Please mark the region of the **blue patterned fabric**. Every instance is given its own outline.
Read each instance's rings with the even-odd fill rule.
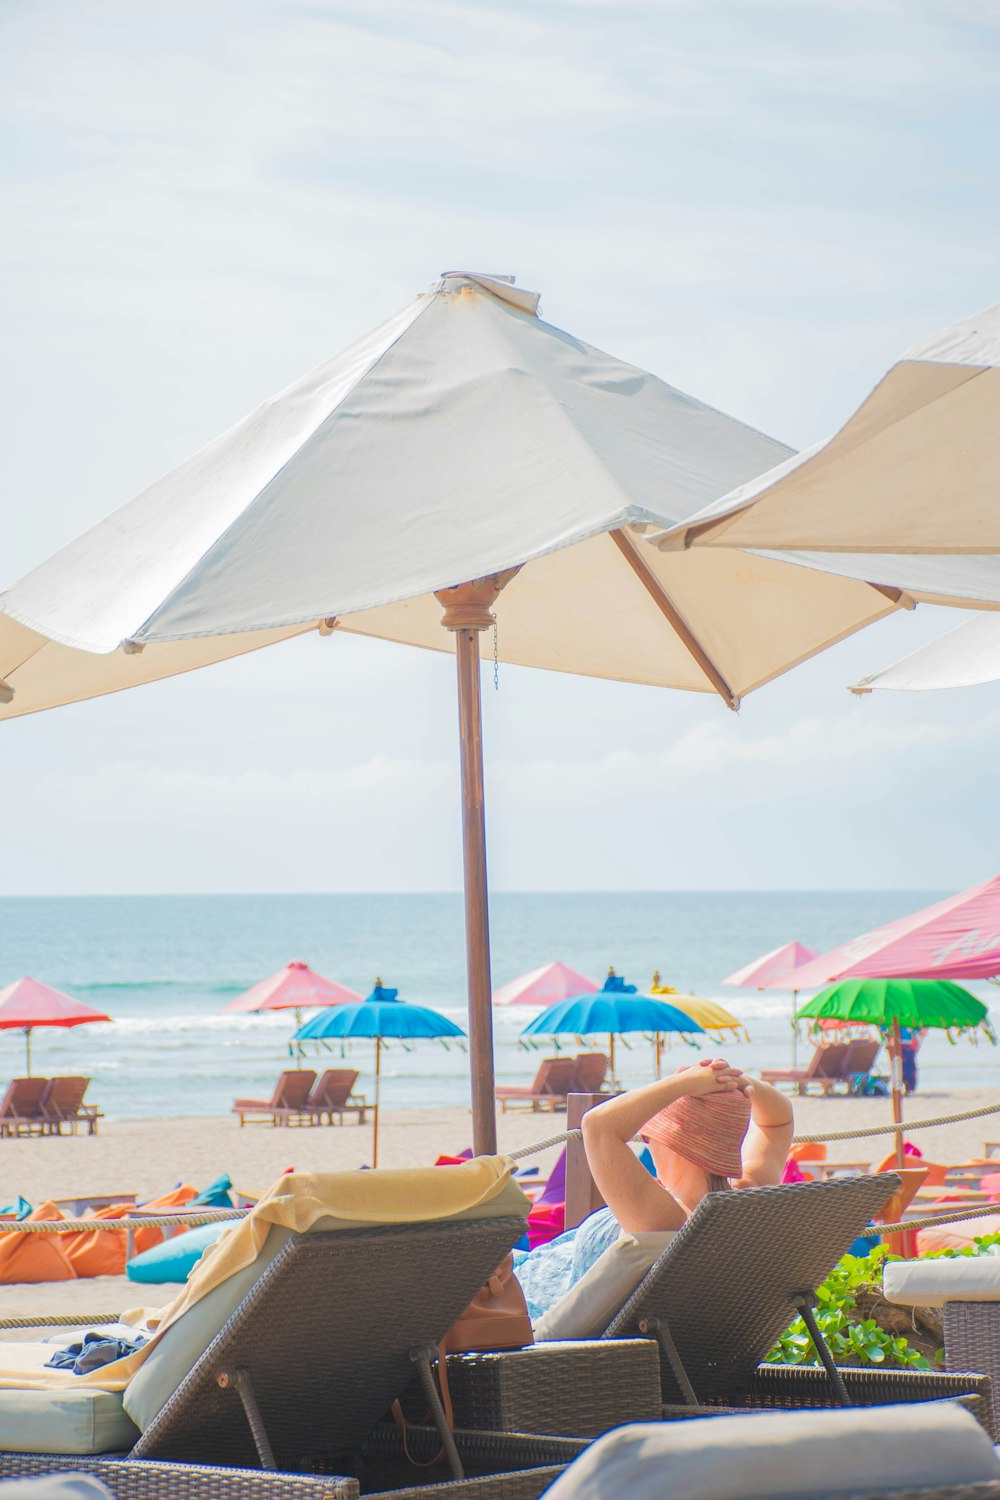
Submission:
[[[610,1209],[604,1208],[592,1214],[579,1225],[531,1252],[514,1250],[514,1272],[524,1293],[530,1318],[534,1324],[573,1286],[586,1274],[599,1258],[620,1237],[620,1228]]]

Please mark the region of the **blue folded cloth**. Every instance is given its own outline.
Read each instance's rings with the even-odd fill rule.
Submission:
[[[46,1367],[71,1370],[75,1374],[82,1375],[133,1353],[148,1341],[144,1336],[138,1335],[133,1339],[105,1336],[99,1332],[91,1331],[84,1336],[83,1340],[61,1348],[46,1362]]]

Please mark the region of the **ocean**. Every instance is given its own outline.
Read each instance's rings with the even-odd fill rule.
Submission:
[[[221,1114],[238,1095],[266,1096],[287,1059],[292,1014],[225,1016],[218,1012],[232,997],[295,958],[366,995],[377,975],[407,1000],[429,1004],[465,1024],[463,903],[459,894],[30,897],[0,899],[0,986],[28,973],[110,1014],[114,1024],[35,1030],[31,1047],[35,1073],[86,1073],[93,1078],[91,1095],[111,1117]],[[795,937],[818,951],[944,896],[945,892],[496,894],[491,897],[494,981],[497,985],[557,958],[600,981],[610,965],[644,990],[655,968],[677,989],[719,999],[746,1022],[752,1041],[732,1046],[732,1055],[748,1069],[786,1065],[790,1054],[789,997],[725,988],[724,976],[769,949]],[[383,1106],[459,1105],[468,1101],[467,1060],[461,1048],[430,1042],[390,1045],[383,1058]],[[994,1086],[1000,1077],[1000,1051],[931,1034],[920,1055],[921,1085],[932,1088]],[[496,1013],[497,1077],[506,1082],[528,1082],[549,1046],[526,1053],[517,1036],[533,1013],[511,1008]],[[651,1048],[638,1038],[618,1053],[622,1082],[632,1085],[652,1077]],[[0,1031],[0,1079],[23,1072],[24,1046],[20,1031]],[[371,1092],[372,1044],[354,1043],[346,1057]],[[340,1044],[307,1065],[339,1066]],[[666,1060],[673,1067],[694,1052],[676,1043]],[[994,985],[971,986],[988,1004],[1000,995]],[[809,1055],[809,1043],[799,1042],[800,1059]]]

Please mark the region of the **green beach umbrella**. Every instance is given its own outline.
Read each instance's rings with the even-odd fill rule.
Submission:
[[[900,1028],[956,1030],[975,1029],[987,1023],[988,1007],[958,984],[948,980],[859,978],[843,980],[822,990],[797,1012],[797,1018],[829,1019],[877,1025],[886,1029],[889,1034],[893,1120],[902,1124],[901,1042]],[[896,1165],[903,1166],[903,1137],[900,1131],[896,1136]]]

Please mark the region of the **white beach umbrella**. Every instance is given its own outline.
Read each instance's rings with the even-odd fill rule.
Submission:
[[[730,550],[664,554],[647,545],[642,531],[673,526],[717,496],[788,456],[788,448],[538,319],[536,297],[497,277],[446,275],[396,317],[268,402],[112,516],[36,569],[0,598],[0,718],[32,712],[186,671],[309,630],[345,630],[457,653],[458,663],[474,1129],[477,1150],[493,1150],[495,1131],[479,684],[480,635],[499,617],[499,653],[504,662],[718,694],[733,708],[743,694],[898,606],[899,593]]]
[[[977,614],[977,615],[884,670],[864,678],[849,689],[858,696],[876,689],[917,691],[975,686],[1000,680],[1000,613]]]
[[[918,345],[904,354],[836,435],[727,494],[657,539],[660,547],[746,548],[765,553],[779,551],[809,565],[904,590],[914,602],[949,602],[967,607],[1000,602],[1000,342],[1000,303]]]

